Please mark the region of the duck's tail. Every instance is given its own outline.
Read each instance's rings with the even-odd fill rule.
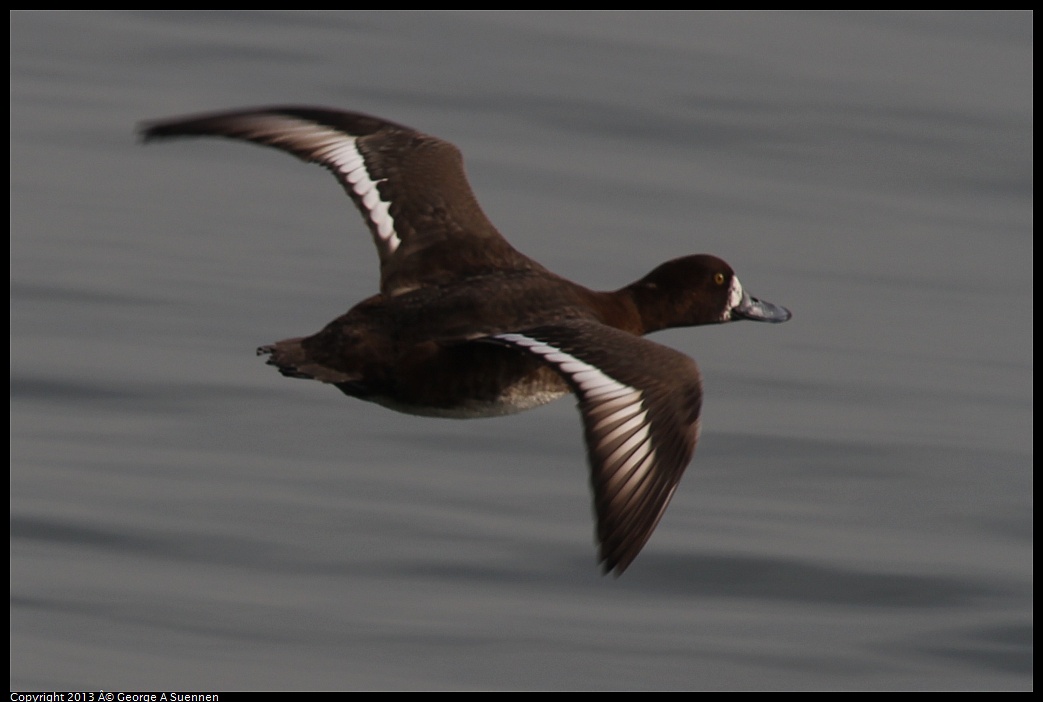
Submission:
[[[305,337],[298,337],[277,342],[273,344],[262,346],[257,349],[257,356],[268,356],[266,363],[277,368],[281,374],[287,377],[316,380],[322,382],[337,385],[356,381],[357,377],[348,373],[332,369],[314,360],[304,346]]]

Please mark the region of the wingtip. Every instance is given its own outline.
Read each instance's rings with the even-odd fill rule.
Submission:
[[[610,556],[603,552],[599,554],[599,565],[602,576],[611,576],[618,579],[628,568],[633,561],[637,554],[625,556]]]
[[[149,132],[150,128],[150,123],[146,122],[140,122],[135,125],[134,132],[138,143],[143,144],[147,143],[152,138]]]
[[[163,122],[158,120],[145,120],[138,122],[135,126],[135,133],[138,139],[138,143],[145,144],[166,137],[174,136],[174,134],[164,134],[163,129]]]

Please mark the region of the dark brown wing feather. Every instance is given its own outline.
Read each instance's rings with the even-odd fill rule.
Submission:
[[[577,320],[490,337],[494,340],[534,353],[561,375],[578,397],[588,450],[600,548],[599,559],[605,572],[622,573],[639,553],[660,520],[693,453],[698,438],[701,403],[701,380],[695,363],[681,353],[633,335],[587,320]]]
[[[361,212],[377,246],[381,268],[381,293],[392,295],[420,287],[438,285],[497,270],[544,270],[539,264],[519,253],[502,237],[482,211],[468,183],[459,150],[450,143],[398,124],[363,114],[307,107],[270,107],[208,114],[148,122],[139,127],[144,140],[189,136],[220,136],[271,146],[331,170]]]

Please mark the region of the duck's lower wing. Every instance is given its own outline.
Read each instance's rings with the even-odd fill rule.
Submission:
[[[652,534],[668,504],[693,453],[698,438],[701,403],[701,380],[695,363],[685,355],[645,339],[591,321],[576,320],[491,336],[487,340],[524,350],[536,356],[562,376],[579,399],[589,459],[596,514],[599,558],[604,571],[619,575],[628,567]]]

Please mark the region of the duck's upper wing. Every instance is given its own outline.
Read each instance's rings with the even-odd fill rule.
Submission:
[[[467,181],[460,152],[453,144],[401,125],[359,113],[307,107],[268,107],[167,119],[144,123],[139,129],[144,140],[184,136],[221,136],[271,146],[327,168],[335,175],[362,214],[377,247],[381,266],[381,293],[392,295],[428,285],[437,285],[494,270],[544,269],[537,263],[513,249],[483,213]]]
[[[587,320],[575,320],[493,336],[488,339],[530,352],[556,370],[578,396],[585,431],[597,522],[600,561],[605,572],[622,573],[643,548],[661,518],[694,451],[698,436],[702,394],[699,372],[694,362],[683,354],[637,336]]]

